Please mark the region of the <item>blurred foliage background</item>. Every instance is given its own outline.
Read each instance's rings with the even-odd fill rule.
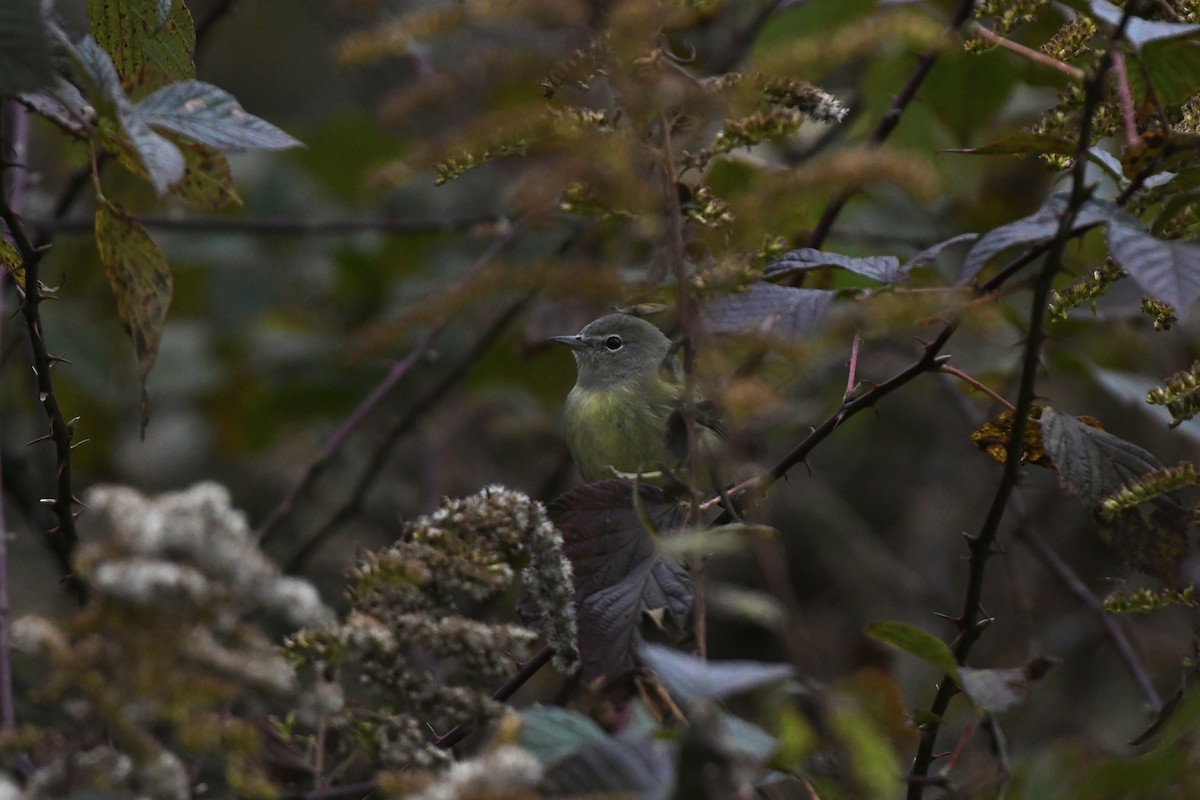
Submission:
[[[41,314],[52,351],[69,359],[53,372],[61,405],[87,443],[72,454],[77,487],[117,482],[155,493],[211,479],[226,486],[253,526],[272,519],[264,550],[288,571],[313,579],[330,605],[344,607],[345,573],[360,551],[394,541],[404,521],[495,481],[547,501],[579,482],[560,434],[557,413],[575,377],[569,353],[546,342],[615,307],[663,306],[655,321],[677,336],[676,283],[665,244],[674,224],[663,190],[661,121],[671,112],[674,155],[701,153],[725,123],[752,114],[759,71],[814,83],[849,109],[843,122],[806,122],[709,160],[679,202],[690,216],[685,247],[700,299],[743,286],[773,256],[806,244],[832,199],[852,193],[822,247],[848,255],[909,257],[960,232],[983,232],[1033,212],[1068,179],[1035,154],[956,154],[1010,137],[1041,121],[1073,78],[1013,52],[944,35],[951,2],[469,2],[189,0],[195,20],[213,19],[196,48],[197,74],[304,143],[303,149],[230,157],[240,204],[200,215],[110,163],[103,171],[104,190],[138,215],[169,260],[176,285],[159,355],[149,379],[150,423],[141,436],[138,369],[97,256],[87,191],[56,217],[65,186],[88,164],[88,149],[35,116],[29,133],[31,182],[20,215],[54,241],[40,268],[57,293]],[[710,658],[791,659],[806,679],[891,695],[908,710],[927,706],[937,676],[930,666],[864,636],[864,625],[882,619],[906,621],[949,640],[966,582],[962,532],[978,530],[1000,473],[969,435],[1002,408],[950,374],[921,376],[843,426],[750,509],[752,519],[774,526],[794,605],[780,604],[747,550],[715,555],[705,568]],[[965,247],[950,248],[895,292],[848,273],[814,273],[804,285],[842,292],[827,318],[792,337],[699,340],[697,369],[706,388],[728,411],[741,476],[774,464],[841,404],[857,335],[856,380],[869,387],[907,366],[952,314],[966,313],[947,349],[953,365],[1011,400],[1027,331],[1028,286],[1018,281],[978,303],[950,289]],[[1125,758],[1150,717],[1146,700],[1095,616],[1006,525],[984,587],[983,607],[992,621],[971,662],[1013,668],[1040,654],[1062,660],[1004,720],[1012,760],[1031,798],[1097,757]],[[1036,394],[1059,410],[1098,417],[1106,429],[1173,464],[1194,452],[1200,429],[1144,403],[1145,392],[1194,361],[1198,330],[1186,307],[1168,332],[1136,308],[1141,292],[1128,281],[1050,326]],[[53,452],[27,443],[45,432],[18,317],[4,317],[1,406],[12,613],[68,614],[75,604],[40,533],[54,522],[39,502],[54,480]],[[1026,521],[1098,597],[1145,583],[1102,545],[1089,510],[1063,495],[1052,472],[1030,467],[1018,491]],[[1161,696],[1175,691],[1194,631],[1187,609],[1119,619]],[[864,145],[911,75],[919,52],[940,56],[883,146]],[[1036,49],[1064,25],[1064,11],[1036,2],[1006,35]],[[411,353],[419,358],[328,459],[321,453],[359,404]],[[1100,267],[1107,250],[1099,233],[1069,243],[1059,287]],[[599,29],[623,71],[590,72],[586,57]],[[980,744],[955,769],[988,775],[992,758]],[[86,3],[58,0],[55,10],[86,31]],[[271,515],[316,464],[321,466],[284,516]],[[621,117],[580,123],[569,110],[587,105]],[[705,83],[732,70],[748,76],[725,92]],[[1113,178],[1095,169],[1102,193],[1117,194]],[[1192,556],[1180,570],[1188,583],[1200,567]]]

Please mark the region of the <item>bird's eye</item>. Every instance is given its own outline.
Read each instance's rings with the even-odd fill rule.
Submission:
[[[608,351],[613,352],[620,350],[623,346],[623,340],[618,336],[612,335],[605,340],[604,345]]]

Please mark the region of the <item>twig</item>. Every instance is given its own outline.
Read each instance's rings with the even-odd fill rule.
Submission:
[[[0,191],[0,217],[5,223],[24,267],[25,289],[20,309],[28,332],[39,399],[48,421],[49,429],[45,439],[54,443],[56,461],[55,496],[44,503],[53,509],[58,525],[47,533],[51,548],[65,574],[70,574],[71,560],[77,541],[74,506],[78,502],[73,493],[71,461],[74,420],[68,422],[61,410],[50,370],[58,360],[48,353],[40,316],[40,304],[46,298],[40,280],[39,268],[42,252],[30,241],[18,216],[4,193]],[[71,581],[73,588],[82,594],[82,583]]]
[[[1026,545],[1063,583],[1099,621],[1128,671],[1149,705],[1152,714],[1156,714],[1162,709],[1162,701],[1141,660],[1115,617],[1106,611],[1103,604],[1071,568],[1045,541],[1029,524],[1018,497],[1014,495],[1013,502],[1017,518],[1014,530],[1016,537]]]
[[[466,356],[442,378],[440,382],[398,419],[380,440],[369,458],[349,496],[327,522],[310,537],[283,565],[284,572],[294,574],[302,570],[313,553],[360,510],[366,494],[383,472],[382,468],[397,442],[463,378],[480,357],[494,342],[499,333],[512,322],[537,292],[531,292],[514,303],[489,326]]]
[[[852,344],[851,354],[849,359],[846,389],[843,395],[844,399],[850,397],[856,384],[858,359],[861,342],[861,337],[858,332],[855,332]]]
[[[1047,301],[1054,277],[1061,267],[1066,244],[1072,237],[1076,216],[1093,191],[1085,183],[1087,161],[1086,152],[1089,145],[1094,115],[1116,41],[1123,34],[1132,10],[1131,4],[1126,7],[1093,74],[1085,84],[1085,95],[1077,156],[1073,169],[1071,194],[1034,286],[1029,317],[1029,332],[1025,346],[1020,379],[1002,476],[979,532],[969,538],[969,575],[961,613],[957,619],[959,631],[953,650],[957,663],[964,663],[974,644],[982,633],[980,603],[986,564],[992,553],[1001,521],[1020,476],[1025,431],[1032,406],[1042,344],[1046,336],[1043,326]],[[928,773],[941,720],[958,687],[952,676],[944,674],[929,709],[929,721],[922,726],[922,734],[911,773],[920,778]],[[909,783],[907,800],[920,800],[925,787],[920,783]]]
[[[471,216],[434,218],[342,218],[305,220],[280,217],[195,217],[143,216],[138,219],[146,228],[194,233],[223,233],[247,235],[290,235],[335,236],[369,232],[406,234],[432,232],[451,232],[504,224],[505,218],[489,214]],[[29,222],[30,227],[44,234],[88,234],[94,230],[94,219],[65,219],[50,217]]]
[[[548,644],[540,650],[500,687],[492,695],[492,699],[498,702],[506,701],[544,666],[549,662],[553,655],[553,650]],[[436,738],[433,742],[434,746],[444,749],[449,749],[466,737],[470,731],[462,725],[458,725],[443,735]]]
[[[948,364],[944,364],[940,366],[940,371],[958,378],[977,390],[987,395],[1011,412],[1014,411],[1014,406],[1004,397],[973,377],[959,369]]]
[[[1034,62],[1057,70],[1078,81],[1083,79],[1085,75],[1084,70],[1054,58],[1046,54],[1018,43],[1000,35],[982,25],[975,23],[969,27],[968,31],[970,35],[976,36],[994,45],[1010,51]]]
[[[259,526],[257,534],[261,545],[265,542],[283,519],[289,514],[300,497],[324,471],[358,428],[411,370],[427,353],[438,336],[450,323],[450,318],[446,317],[427,332],[404,358],[395,361],[382,381],[375,387],[329,438],[315,460]],[[467,279],[475,275],[512,243],[516,228],[506,227],[470,269]]]
[[[1139,138],[1132,97],[1131,90],[1123,56],[1119,51],[1112,51],[1112,67],[1117,89],[1117,94],[1123,122],[1127,147],[1133,147],[1138,144]]]
[[[889,109],[882,118],[865,145],[870,149],[875,149],[884,143],[899,123],[904,111],[916,96],[918,90],[932,69],[941,53],[936,48],[919,56],[917,65],[900,93],[896,95]],[[820,248],[853,192],[843,190],[835,195],[830,201],[820,219],[808,236],[807,247]],[[968,20],[974,9],[974,0],[960,0],[946,28],[946,36],[954,35]]]

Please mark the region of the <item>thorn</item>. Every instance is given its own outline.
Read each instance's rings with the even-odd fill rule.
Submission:
[[[51,367],[53,367],[60,363],[70,365],[72,362],[68,359],[62,356],[48,355],[49,362]]]
[[[980,631],[984,630],[988,627],[995,621],[995,617],[985,617],[975,622],[975,628]]]
[[[86,438],[81,440],[70,445],[70,450],[73,451],[77,448],[86,443],[90,442],[90,438]]]
[[[942,354],[937,356],[933,359],[933,363],[938,366],[941,366],[947,363],[951,360],[951,354]]]
[[[52,436],[51,432],[46,434],[30,441],[25,445],[28,446],[51,440]]]
[[[72,495],[71,500],[73,504],[78,505],[85,509],[88,508],[87,504],[85,503],[74,495]]]
[[[932,613],[935,617],[959,624],[961,624],[962,618],[940,612],[934,611]]]
[[[83,514],[86,509],[81,509],[81,510],[73,512],[71,516],[72,516],[72,521],[76,521]]]
[[[40,498],[39,503],[43,505],[54,509],[57,505],[57,500],[54,498]]]
[[[979,534],[962,531],[961,533],[968,545],[973,546],[979,541]]]

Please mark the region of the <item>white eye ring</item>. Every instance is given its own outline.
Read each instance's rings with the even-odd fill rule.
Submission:
[[[615,352],[619,350],[623,347],[623,341],[618,335],[611,335],[605,339],[604,344],[605,348],[611,352]]]

